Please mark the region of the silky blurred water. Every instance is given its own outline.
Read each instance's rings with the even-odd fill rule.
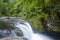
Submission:
[[[24,38],[27,38],[29,40],[54,40],[52,39],[47,36],[45,36],[41,34],[34,33],[31,26],[28,22],[26,22],[23,24],[22,24],[18,22],[14,24],[16,28],[17,27],[23,32]]]

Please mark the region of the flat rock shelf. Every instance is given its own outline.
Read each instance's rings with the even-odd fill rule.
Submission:
[[[9,37],[1,38],[0,40],[23,40],[23,37],[13,36],[14,37],[11,36]]]

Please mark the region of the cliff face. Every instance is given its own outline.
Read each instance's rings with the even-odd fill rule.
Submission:
[[[11,37],[10,35],[9,37],[1,38],[0,40],[23,40],[23,37],[13,36]]]

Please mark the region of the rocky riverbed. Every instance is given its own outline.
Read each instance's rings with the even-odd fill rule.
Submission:
[[[23,37],[15,36],[8,36],[10,37],[0,38],[0,40],[23,40]]]
[[[18,21],[21,23],[23,23],[24,20],[20,19],[20,17],[16,18],[17,17],[12,17],[6,18],[8,17],[4,17],[0,18],[0,40],[28,40],[28,39],[23,37],[23,33],[20,29],[15,27],[14,24],[15,23]]]

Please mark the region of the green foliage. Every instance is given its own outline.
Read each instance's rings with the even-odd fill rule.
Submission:
[[[59,7],[60,3],[60,0],[59,1],[57,0],[5,0],[8,2],[4,2],[3,0],[0,0],[0,17],[5,16],[9,16],[7,17],[12,16],[14,16],[24,18],[22,19],[28,20],[33,23],[34,28],[39,31],[42,30],[42,31],[47,30],[52,31],[50,30],[55,31],[56,31],[60,32],[60,28],[59,30],[60,26],[59,28],[60,21],[60,17],[59,19],[60,15],[60,5]]]

